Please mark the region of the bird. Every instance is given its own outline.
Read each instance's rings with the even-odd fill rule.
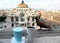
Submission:
[[[48,28],[48,30],[51,30],[51,27],[50,26],[45,24],[46,23],[38,19],[42,17],[40,16],[35,16],[37,26],[41,27],[40,28],[41,31],[43,27],[44,28]]]

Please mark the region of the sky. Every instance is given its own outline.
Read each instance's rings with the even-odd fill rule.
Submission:
[[[24,1],[29,7],[30,8],[40,9],[51,10],[60,10],[60,0],[24,0]],[[19,5],[17,4],[20,4],[22,0],[0,0],[0,9],[10,9],[15,8]]]

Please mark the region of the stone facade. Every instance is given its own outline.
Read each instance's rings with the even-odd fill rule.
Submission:
[[[25,4],[23,0],[22,3],[18,4],[19,5],[15,8],[11,10],[6,11],[7,13],[6,14],[2,14],[2,16],[5,15],[6,17],[6,21],[5,19],[6,23],[3,24],[7,27],[5,28],[10,28],[23,26],[24,27],[28,26],[32,26],[36,27],[37,25],[36,24],[36,20],[33,18],[39,14],[37,14],[38,10],[36,10],[32,9],[26,6],[29,6]]]

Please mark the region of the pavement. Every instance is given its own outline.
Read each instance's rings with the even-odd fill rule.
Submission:
[[[34,39],[33,43],[60,43],[60,36],[53,36],[51,37],[40,37],[34,38]],[[9,39],[0,39],[0,43],[11,43],[11,38]],[[31,41],[31,43],[32,43],[32,42]]]
[[[35,32],[34,37],[33,43],[60,43],[60,26],[55,27],[53,30],[49,31],[46,31],[36,30],[36,34]],[[6,35],[6,38],[0,38],[0,43],[10,43],[11,42],[11,38],[14,36],[12,36],[9,38],[8,39]],[[31,41],[31,43],[32,43],[32,42]]]
[[[35,38],[33,43],[60,43],[60,36],[55,36],[51,37],[43,37]]]
[[[10,43],[11,42],[11,38],[7,39],[7,38],[3,39],[0,39],[0,43]]]

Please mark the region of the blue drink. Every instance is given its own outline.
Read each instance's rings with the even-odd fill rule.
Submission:
[[[22,36],[23,28],[19,27],[15,27],[14,29],[13,27],[13,32],[15,39],[17,42],[21,42],[22,40]]]

